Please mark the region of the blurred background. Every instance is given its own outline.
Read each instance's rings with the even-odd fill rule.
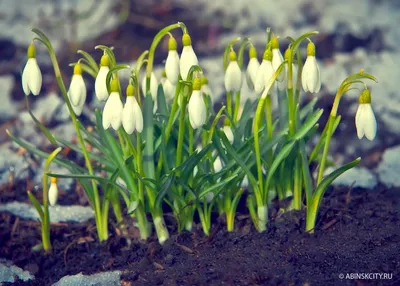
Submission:
[[[154,36],[161,28],[178,21],[184,22],[187,26],[201,66],[209,79],[212,92],[216,102],[224,99],[222,55],[225,45],[237,36],[250,37],[257,48],[260,57],[265,46],[266,36],[265,29],[269,27],[280,36],[282,50],[288,45],[285,36],[297,37],[307,31],[317,30],[321,33],[314,38],[317,47],[316,54],[320,64],[323,88],[319,94],[321,106],[329,108],[337,88],[343,79],[362,68],[375,76],[380,83],[371,86],[373,105],[378,121],[378,135],[375,141],[358,140],[355,133],[354,118],[357,106],[358,92],[351,93],[342,101],[339,111],[343,116],[336,143],[334,159],[338,162],[361,155],[365,156],[362,165],[379,172],[378,165],[386,148],[400,145],[400,125],[398,120],[400,113],[400,96],[398,91],[400,54],[400,0],[278,0],[199,0],[195,1],[183,0],[138,1],[132,0],[0,0],[0,180],[6,180],[11,169],[21,169],[29,163],[18,154],[18,148],[10,142],[5,130],[10,128],[16,134],[28,139],[34,144],[42,144],[45,140],[39,137],[32,121],[27,113],[25,98],[21,86],[21,74],[26,62],[26,49],[33,37],[31,28],[36,27],[42,30],[50,39],[56,51],[65,81],[68,86],[72,70],[68,64],[77,60],[76,50],[81,49],[91,53],[98,60],[102,54],[93,48],[99,44],[114,46],[118,62],[132,64],[140,53],[148,49]],[[73,136],[74,132],[63,112],[63,102],[56,83],[48,54],[44,47],[37,44],[37,58],[43,74],[42,92],[38,97],[28,97],[35,115],[56,133]],[[157,51],[156,63],[159,80],[161,68],[167,54],[167,42],[163,42]],[[88,90],[88,106],[100,106],[93,98],[94,80],[87,77],[86,83]],[[249,91],[244,90],[244,98],[256,96]],[[176,35],[180,40],[180,31]],[[303,95],[308,100],[310,95]]]

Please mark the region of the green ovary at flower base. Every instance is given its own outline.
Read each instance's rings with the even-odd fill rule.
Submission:
[[[306,205],[306,230],[313,233],[322,197],[329,185],[341,174],[359,163],[359,158],[325,176],[325,169],[331,139],[341,119],[338,110],[341,97],[359,84],[364,84],[355,118],[358,137],[372,140],[376,137],[377,124],[371,105],[371,93],[363,81],[376,79],[362,71],[346,78],[337,91],[328,122],[320,135],[317,128],[323,110],[314,109],[316,99],[303,107],[300,103],[300,83],[305,92],[318,93],[321,87],[320,69],[315,57],[316,46],[309,38],[318,32],[306,33],[295,40],[288,37],[289,46],[283,59],[278,37],[268,30],[268,37],[261,64],[257,58],[257,52],[249,38],[231,40],[225,49],[223,61],[226,104],[214,113],[208,81],[198,63],[187,28],[182,22],[163,28],[155,37],[148,51],[142,53],[132,71],[124,97],[117,71],[130,66],[118,64],[111,48],[104,46],[96,46],[103,51],[99,65],[87,52],[77,51],[82,57],[76,62],[68,92],[65,87],[54,51],[47,37],[41,31],[35,30],[39,40],[48,48],[60,89],[70,113],[77,134],[78,144],[54,136],[32,115],[35,121],[53,145],[63,144],[84,156],[86,169],[70,160],[55,158],[54,151],[51,156],[9,133],[12,139],[35,154],[44,158],[51,157],[55,163],[67,168],[71,175],[45,173],[43,184],[43,208],[32,193],[27,193],[41,217],[43,246],[47,252],[50,248],[48,204],[55,205],[58,195],[56,177],[70,177],[80,181],[94,210],[99,241],[108,240],[108,217],[110,202],[118,223],[123,225],[121,197],[130,215],[136,219],[141,238],[146,240],[151,234],[151,225],[147,219],[151,215],[158,241],[162,244],[170,237],[163,212],[167,203],[173,210],[180,230],[192,231],[194,214],[198,213],[204,233],[209,236],[212,226],[212,213],[216,211],[225,216],[228,231],[233,231],[237,207],[242,197],[247,197],[247,207],[256,229],[261,232],[268,229],[268,211],[273,193],[277,193],[280,200],[294,193],[291,208],[302,211]],[[83,76],[84,72],[93,77],[97,100],[104,102],[103,112],[96,110],[95,128],[91,132],[78,121],[86,101],[86,84]],[[36,61],[35,49],[32,43],[28,49],[28,62],[24,70],[22,81],[25,94],[39,94],[41,87],[41,73]],[[153,68],[156,48],[165,36],[169,36],[164,73],[160,82]],[[242,71],[246,72],[247,81],[257,98],[257,103],[241,104]],[[182,31],[182,52],[178,53],[178,44],[171,32],[179,27]],[[305,39],[309,41],[304,66],[300,50]],[[246,69],[243,63],[244,51],[249,48],[249,61]],[[272,106],[273,96],[278,96],[279,110],[275,112]],[[146,75],[139,80],[140,70],[146,64]],[[309,166],[317,162],[318,166],[316,173]],[[52,176],[52,183],[49,190],[47,176]],[[317,142],[310,152],[306,145]],[[240,48],[235,52],[234,45],[240,41]],[[243,186],[244,178],[249,182]]]

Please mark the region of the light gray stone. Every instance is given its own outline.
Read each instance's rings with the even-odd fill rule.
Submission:
[[[107,272],[99,273],[91,275],[84,275],[80,273],[76,275],[72,275],[66,276],[60,279],[57,283],[53,284],[55,286],[117,286],[121,285],[120,282],[120,277],[121,271],[113,271],[111,272]]]
[[[23,281],[27,281],[35,279],[34,278],[34,276],[27,271],[24,270],[12,264],[12,262],[0,259],[0,283],[3,282],[14,282],[17,278]]]
[[[384,184],[389,187],[400,187],[400,178],[399,174],[400,166],[400,146],[396,146],[388,149],[383,153],[382,160],[377,169],[377,172],[379,176],[380,181]]]

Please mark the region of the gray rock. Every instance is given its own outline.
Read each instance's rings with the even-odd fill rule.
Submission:
[[[400,166],[400,146],[396,146],[388,149],[384,152],[382,157],[382,161],[376,170],[379,176],[380,181],[384,184],[389,187],[400,187],[400,178],[399,174]]]
[[[0,105],[0,119],[7,119],[13,117],[17,111],[18,103],[12,101],[11,96],[11,92],[14,85],[14,78],[11,76],[1,76],[0,79],[0,87],[1,85],[0,93],[0,97],[2,101]]]
[[[121,271],[113,271],[111,272],[107,272],[99,273],[91,275],[84,275],[80,273],[76,275],[72,275],[66,276],[60,279],[57,283],[53,284],[55,286],[117,286],[121,285],[120,282],[120,277]]]
[[[376,175],[366,168],[360,167],[356,167],[347,171],[340,176],[335,180],[333,184],[339,186],[339,185],[346,186],[351,186],[369,189],[373,189],[377,184],[377,180]]]
[[[94,217],[94,211],[90,207],[86,207],[74,205],[70,206],[63,206],[57,205],[49,208],[51,222],[65,222],[69,221],[78,222],[83,222],[88,220]],[[1,204],[0,207],[0,211],[7,211],[12,213],[15,215],[25,219],[39,220],[39,216],[33,206],[29,204],[20,202],[9,202],[11,203]]]
[[[0,260],[0,282],[14,282],[17,278],[23,281],[27,281],[35,279],[34,278],[34,276],[27,271],[24,270],[12,264],[12,262],[4,260]]]

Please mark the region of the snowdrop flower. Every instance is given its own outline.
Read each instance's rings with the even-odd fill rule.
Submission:
[[[174,37],[170,36],[169,42],[168,45],[168,54],[165,65],[165,70],[167,79],[173,84],[171,85],[176,85],[178,81],[179,73],[179,67],[180,69],[179,62],[179,56],[177,52],[177,45],[176,41]]]
[[[129,84],[126,91],[126,96],[127,96],[125,105],[122,112],[122,124],[125,130],[128,134],[132,134],[135,130],[140,133],[142,132],[143,128],[143,117],[142,112],[138,103],[134,95],[135,89],[133,85]]]
[[[227,92],[236,92],[240,91],[242,84],[242,73],[237,61],[236,57],[236,53],[232,50],[231,50],[229,55],[230,61],[225,72],[225,79],[224,77],[225,88]]]
[[[193,82],[193,87],[191,96],[188,105],[188,111],[190,123],[193,129],[196,129],[200,127],[205,124],[206,118],[206,107],[201,90],[201,82],[199,78],[195,78]]]
[[[264,53],[263,60],[257,72],[256,80],[255,81],[254,88],[256,93],[261,94],[263,91],[266,85],[274,75],[274,71],[272,65],[272,54],[271,50],[267,49]]]
[[[250,50],[249,48],[249,61],[246,73],[247,80],[248,86],[250,89],[254,89],[254,85],[256,80],[257,73],[260,66],[259,62],[257,58],[257,52],[254,46],[251,46]]]
[[[155,101],[157,100],[158,82],[154,72],[151,73],[150,82],[150,93],[152,97],[153,101]],[[146,76],[144,76],[142,80],[142,91],[144,96],[146,96]]]
[[[370,91],[366,89],[362,93],[359,98],[359,106],[356,113],[355,122],[357,133],[358,138],[361,139],[365,136],[368,140],[372,141],[375,138],[377,130],[377,123],[371,105],[371,98]]]
[[[42,82],[42,75],[36,59],[36,53],[34,45],[33,46],[33,42],[28,48],[27,54],[28,60],[23,71],[22,76],[22,87],[25,95],[29,95],[31,91],[35,96],[40,93]]]
[[[288,79],[288,63],[285,63],[285,66],[283,71],[281,72],[286,74],[285,75],[283,82],[278,82],[278,89],[281,91],[287,89]],[[293,90],[295,91],[297,83],[298,71],[298,67],[296,63],[292,62],[292,78]],[[285,52],[285,59],[288,60],[289,54],[289,50],[288,48]]]
[[[58,195],[57,178],[55,177],[51,177],[51,183],[50,187],[48,191],[48,196],[49,202],[51,206],[55,206],[57,202]]]
[[[69,88],[69,93],[71,104],[75,106],[79,106],[86,101],[86,88],[85,83],[82,76],[82,71],[80,63],[78,62],[74,67],[74,72]]]
[[[83,100],[77,105],[72,104],[71,99],[71,97],[70,92],[67,93],[68,97],[69,101],[70,101],[73,112],[78,116],[80,116],[82,113],[85,101]]]
[[[109,57],[105,54],[104,54],[101,59],[100,64],[100,68],[95,81],[95,93],[98,100],[103,101],[107,100],[109,94],[108,93],[106,79],[107,75],[109,71]]]
[[[180,59],[179,63],[180,65],[180,74],[183,80],[186,80],[187,78],[188,73],[190,69],[193,65],[198,65],[198,60],[196,54],[195,54],[191,44],[191,39],[190,37],[186,32],[182,37],[183,48]]]
[[[318,64],[315,57],[315,45],[311,42],[310,42],[307,47],[307,58],[304,65],[302,72],[302,85],[305,92],[318,93],[321,87],[321,83],[320,72]]]
[[[122,121],[121,114],[122,116],[123,106],[120,97],[118,80],[113,79],[111,83],[111,89],[110,87],[111,92],[109,97],[107,100],[103,110],[103,117],[102,121],[104,130],[108,129],[111,125],[114,130],[118,130],[120,128]]]
[[[279,49],[279,41],[277,37],[273,37],[271,41],[272,53],[272,65],[274,72],[277,70],[282,63],[283,61],[283,57]],[[278,82],[282,82],[285,78],[285,73],[282,71],[279,75],[277,79]]]
[[[163,85],[164,94],[166,98],[168,101],[172,101],[175,95],[176,89],[176,85],[174,85],[167,79],[166,79]]]

